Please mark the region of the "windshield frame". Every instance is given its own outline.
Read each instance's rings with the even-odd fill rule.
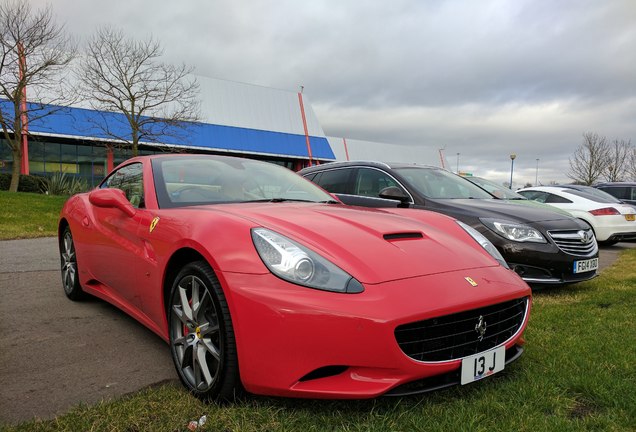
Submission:
[[[335,202],[332,195],[287,168],[273,163],[244,158],[209,155],[177,155],[151,158],[153,178],[159,209],[177,208],[206,205],[293,201],[315,203],[326,203]],[[189,197],[182,196],[187,190]],[[244,186],[249,183],[249,190]],[[228,192],[223,188],[232,189]]]

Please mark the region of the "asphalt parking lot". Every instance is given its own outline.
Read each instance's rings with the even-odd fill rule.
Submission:
[[[102,301],[95,299],[82,302],[72,302],[66,299],[61,286],[56,238],[0,241],[0,330],[0,423],[16,423],[36,418],[47,419],[63,413],[79,403],[91,404],[163,382],[177,379],[167,345],[156,335],[117,309]],[[601,270],[611,265],[623,249],[636,247],[636,242],[601,248],[600,260]]]

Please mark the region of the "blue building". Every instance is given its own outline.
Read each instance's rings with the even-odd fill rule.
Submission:
[[[297,170],[310,164],[336,160],[335,155],[305,94],[216,79],[197,77],[201,88],[201,122],[188,124],[185,129],[175,134],[162,135],[156,142],[141,142],[139,154],[150,154],[162,152],[187,152],[225,154],[269,161]],[[30,174],[45,175],[60,172],[84,178],[90,185],[96,185],[117,165],[131,156],[129,148],[105,134],[99,124],[105,121],[110,129],[125,134],[127,130],[123,114],[98,111],[79,106],[57,109],[50,115],[28,122],[28,165],[25,170]],[[13,168],[10,148],[0,138],[0,172],[10,173]],[[11,108],[6,100],[0,100],[0,109],[4,112]]]

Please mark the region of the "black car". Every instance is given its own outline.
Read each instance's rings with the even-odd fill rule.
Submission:
[[[440,168],[409,164],[388,164],[377,162],[352,162],[329,163],[302,169],[300,174],[335,195],[345,204],[372,207],[407,207],[429,210],[449,215],[477,229],[495,245],[509,265],[527,282],[534,285],[558,285],[586,280],[595,277],[598,266],[598,247],[592,231],[588,226],[572,217],[546,209],[515,205],[497,198],[465,179]]]
[[[623,202],[631,205],[636,207],[636,182],[607,182],[595,185],[595,187],[615,197]]]

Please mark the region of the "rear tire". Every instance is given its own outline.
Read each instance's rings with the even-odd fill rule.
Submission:
[[[171,353],[176,370],[182,383],[194,395],[204,400],[233,400],[242,393],[234,333],[228,305],[218,279],[206,261],[197,261],[188,264],[178,273],[171,289],[168,313],[169,339]]]
[[[69,227],[66,226],[61,236],[59,246],[60,250],[61,272],[64,291],[66,296],[70,299],[74,301],[82,300],[86,296],[80,285],[76,254],[73,238]]]

